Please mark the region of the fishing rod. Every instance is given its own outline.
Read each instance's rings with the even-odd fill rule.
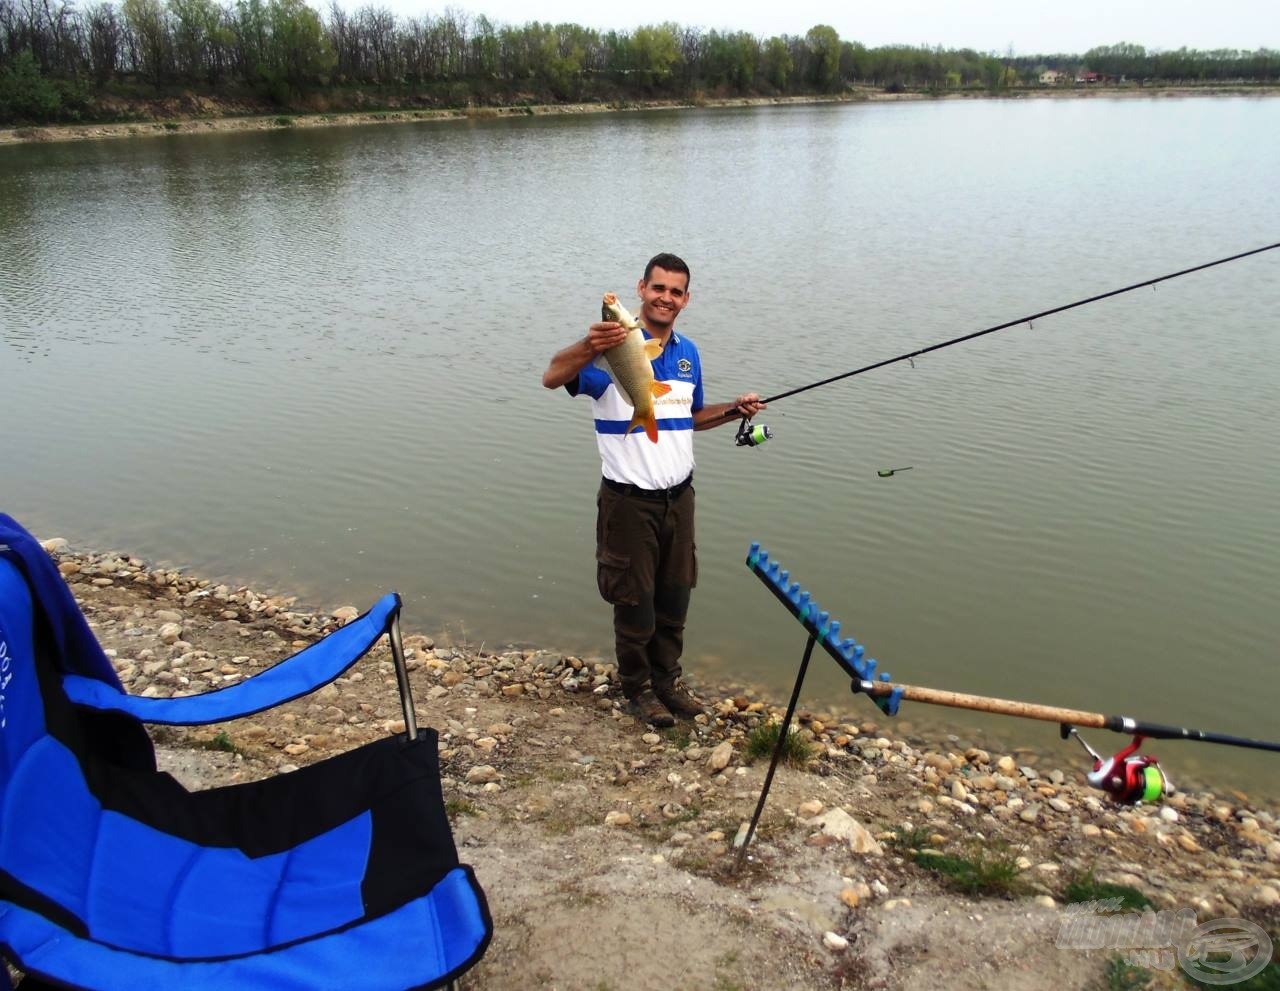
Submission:
[[[1280,752],[1280,742],[1273,742],[1144,721],[1125,716],[1104,714],[1005,699],[855,678],[852,690],[875,698],[891,696],[899,688],[898,699],[1053,722],[1061,726],[1103,729],[1124,734],[1134,734],[1153,739],[1182,739],[1276,752]]]
[[[1035,320],[1139,289],[1275,249],[1280,247],[1279,242],[1261,247],[1105,292],[1045,310],[883,360],[766,398],[762,402],[767,405],[792,396],[851,377],[904,361],[912,361],[917,357],[1025,323],[1031,326]],[[738,446],[758,446],[772,437],[772,431],[765,425],[750,427],[750,418],[734,407],[722,413],[722,418],[742,417],[742,421],[736,439]]]
[[[865,647],[841,633],[841,623],[824,610],[759,543],[751,543],[745,564],[804,627],[809,639],[786,714],[774,759],[778,759],[814,646],[821,646],[851,678],[851,691],[867,695],[888,717],[896,715],[902,700],[973,710],[1058,723],[1063,740],[1075,736],[1093,759],[1092,771],[1086,773],[1087,782],[1121,804],[1156,801],[1174,789],[1156,757],[1138,752],[1146,739],[1187,740],[1280,753],[1280,743],[1139,720],[1134,718],[894,683],[887,672],[877,673],[878,661],[866,656]],[[1105,729],[1133,737],[1128,745],[1108,758],[1096,752],[1079,735],[1077,728]],[[757,811],[757,819],[772,776],[770,772]]]

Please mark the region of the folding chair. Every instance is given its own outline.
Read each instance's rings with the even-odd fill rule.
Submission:
[[[149,699],[126,695],[60,574],[38,543],[12,519],[0,513],[0,952],[28,976],[24,984],[121,991],[156,988],[190,991],[438,988],[451,984],[483,956],[493,933],[487,903],[471,868],[459,862],[442,800],[435,731],[416,726],[398,624],[400,599],[392,593],[355,621],[254,678],[224,689],[187,698]],[[404,708],[406,732],[269,779],[191,793],[155,767],[153,750],[140,721],[199,725],[260,711],[314,690],[354,664],[384,633],[389,637]]]

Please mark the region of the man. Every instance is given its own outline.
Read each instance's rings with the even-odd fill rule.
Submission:
[[[683,683],[680,659],[690,592],[696,581],[692,432],[737,420],[725,414],[734,409],[750,417],[766,407],[755,392],[742,395],[732,402],[704,406],[700,357],[692,341],[674,332],[675,321],[689,303],[690,272],[684,260],[665,252],[650,259],[636,288],[641,304],[637,317],[647,336],[661,342],[664,350],[653,363],[654,378],[672,389],[654,400],[659,440],[654,444],[639,427],[628,433],[633,407],[595,358],[624,340],[628,331],[616,321],[592,323],[586,336],[554,354],[542,379],[544,387],[591,397],[603,477],[597,500],[597,570],[600,595],[614,606],[615,645],[621,686],[635,713],[657,728],[675,725],[673,714],[691,718],[704,709]]]

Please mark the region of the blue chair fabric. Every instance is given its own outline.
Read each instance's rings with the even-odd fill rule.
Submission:
[[[493,929],[483,891],[470,868],[459,863],[441,795],[435,731],[382,739],[294,772],[244,784],[192,793],[154,767],[153,752],[139,745],[138,701],[182,702],[155,710],[165,722],[208,722],[233,712],[253,712],[304,693],[312,678],[304,654],[324,674],[345,670],[386,630],[400,603],[389,595],[358,620],[281,665],[286,671],[259,688],[180,700],[135,700],[125,694],[63,580],[33,537],[0,513],[0,949],[21,971],[54,985],[108,991],[152,988],[393,989],[442,987],[474,965],[487,949]]]

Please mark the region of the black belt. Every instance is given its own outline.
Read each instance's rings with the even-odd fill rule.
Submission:
[[[604,486],[621,494],[637,496],[643,498],[666,501],[673,500],[692,484],[692,473],[686,479],[667,489],[647,489],[628,483],[617,482],[606,477],[602,478]]]

